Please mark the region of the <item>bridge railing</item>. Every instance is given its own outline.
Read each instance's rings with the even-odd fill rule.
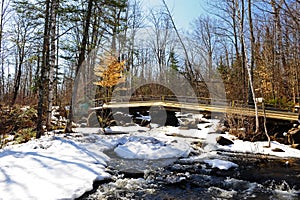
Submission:
[[[124,97],[110,98],[104,98],[94,99],[95,107],[89,110],[95,110],[102,109],[105,102],[108,105],[118,104],[122,104],[125,106],[130,106],[123,104],[132,103],[159,102],[163,102],[165,107],[181,107],[177,104],[185,104],[182,106],[188,106],[197,109],[197,107],[202,106],[201,110],[203,109],[211,110],[217,108],[220,112],[219,108],[226,108],[226,112],[242,114],[244,112],[253,115],[254,113],[254,106],[243,104],[242,101],[222,99],[216,99],[199,97],[169,96],[122,96]],[[300,110],[297,115],[295,112],[287,110],[280,110],[273,107],[265,107],[269,118],[274,118],[281,119],[296,120],[296,118],[300,121]],[[263,111],[261,105],[259,105],[259,114],[262,115]]]
[[[94,99],[95,105],[96,106],[102,105],[104,103],[111,103],[109,104],[118,103],[139,102],[153,101],[154,102],[173,102],[189,104],[195,104],[212,105],[210,104],[217,105],[223,105],[225,106],[232,105],[231,100],[223,99],[216,99],[201,97],[196,97],[176,96],[172,96],[168,95],[164,96],[151,96],[153,95],[148,96],[144,96],[140,95],[141,96],[123,96],[115,98],[102,98]]]
[[[156,102],[165,102],[176,103],[174,102],[180,103],[191,104],[212,105],[225,106],[235,108],[233,107],[242,108],[254,108],[254,105],[249,105],[240,100],[220,99],[201,97],[195,97],[179,96],[165,95],[161,96],[153,95],[141,95],[137,96],[120,96],[116,98],[102,98],[94,99],[94,103],[96,107],[100,106],[104,103],[114,104],[115,103],[141,102],[145,102],[149,101]],[[265,108],[268,110],[286,111],[293,112],[293,108],[287,109],[281,109],[274,107],[275,106],[265,104]],[[261,109],[262,109],[260,105],[258,105],[260,110]]]

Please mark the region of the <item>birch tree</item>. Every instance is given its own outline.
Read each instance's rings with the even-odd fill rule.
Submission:
[[[248,73],[249,83],[253,99],[255,111],[255,133],[258,133],[259,131],[259,122],[258,111],[258,107],[256,99],[254,86],[252,76],[252,70],[251,63],[249,63],[248,55],[245,51],[241,51],[244,53],[243,57],[244,55],[246,65],[247,73]],[[239,28],[239,36],[244,47],[246,47],[245,36],[244,29],[243,25],[244,26],[242,14],[240,6],[237,1],[236,3],[236,6],[238,14]],[[244,5],[244,0],[241,0],[242,3],[241,4],[242,8]],[[243,11],[243,8],[242,9]]]

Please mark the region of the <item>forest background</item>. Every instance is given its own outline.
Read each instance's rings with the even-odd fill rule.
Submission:
[[[30,1],[18,0],[1,0],[0,33],[0,91],[1,113],[8,112],[4,108],[22,105],[30,105],[37,109],[37,122],[35,130],[39,138],[43,132],[43,124],[51,131],[53,125],[49,122],[52,105],[66,106],[71,104],[75,79],[79,72],[83,70],[87,77],[98,71],[98,86],[113,89],[115,82],[103,85],[105,67],[112,69],[117,66],[117,72],[111,73],[122,79],[122,74],[129,74],[140,79],[159,79],[170,69],[174,70],[185,77],[191,84],[199,97],[208,97],[201,84],[203,79],[209,79],[219,74],[224,84],[227,99],[241,102],[247,104],[252,101],[249,80],[253,80],[253,91],[256,97],[263,97],[268,105],[281,109],[291,109],[299,102],[300,72],[300,0],[212,0],[207,3],[207,14],[203,14],[191,21],[191,28],[187,31],[177,30],[173,23],[170,15],[163,6],[145,10],[140,0],[90,0],[86,1],[46,0],[34,0]],[[100,47],[102,52],[96,68],[88,63],[95,62],[90,55]],[[7,122],[11,120],[4,117],[1,120],[1,131],[8,130],[10,126]],[[151,88],[150,94],[159,95],[160,89]],[[86,85],[95,85],[95,80],[86,80]],[[247,66],[251,72],[249,77]],[[87,94],[89,87],[85,88]]]

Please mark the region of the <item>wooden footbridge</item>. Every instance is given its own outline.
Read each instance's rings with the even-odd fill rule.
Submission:
[[[232,101],[220,99],[199,98],[187,97],[168,97],[163,96],[159,97],[122,97],[114,99],[110,99],[109,103],[102,103],[104,99],[98,99],[96,102],[101,105],[90,110],[113,109],[120,109],[124,108],[133,109],[139,109],[153,107],[163,107],[167,110],[176,111],[190,111],[209,112],[216,113],[233,114],[245,116],[255,116],[255,111],[254,106],[245,106],[241,104],[241,102],[236,101]],[[299,114],[295,112],[287,110],[280,110],[270,107],[266,107],[265,110],[266,118],[275,119],[295,121],[299,120]],[[258,115],[260,116],[264,116],[264,112],[261,105],[259,106]]]

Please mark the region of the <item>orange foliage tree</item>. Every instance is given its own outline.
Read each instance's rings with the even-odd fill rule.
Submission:
[[[105,102],[109,101],[110,98],[113,90],[115,86],[121,83],[125,83],[125,75],[124,77],[125,66],[126,60],[120,61],[116,57],[112,56],[107,56],[103,59],[103,63],[98,65],[94,68],[94,72],[96,76],[100,78],[100,80],[93,83],[96,85],[101,86],[97,89],[99,89],[97,93],[97,97],[103,98]]]

